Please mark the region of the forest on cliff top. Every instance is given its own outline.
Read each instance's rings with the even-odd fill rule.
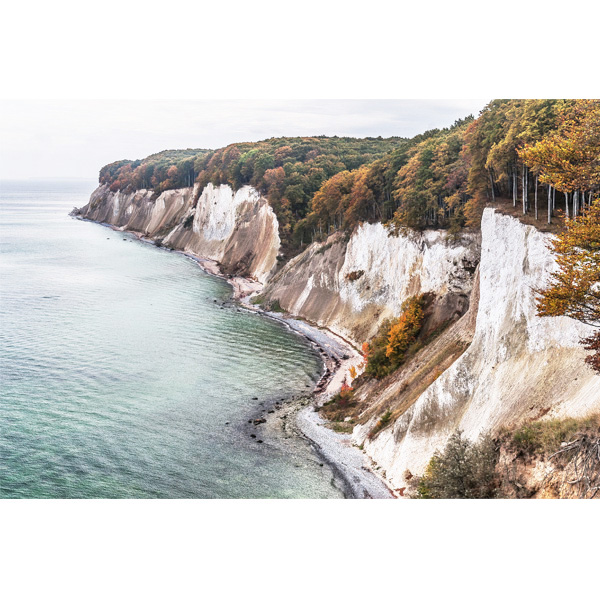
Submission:
[[[207,183],[231,185],[235,191],[244,185],[252,185],[266,197],[277,215],[285,251],[295,252],[305,244],[340,230],[351,231],[358,223],[383,221],[395,228],[444,228],[456,233],[465,227],[477,227],[485,204],[502,198],[539,219],[551,220],[558,209],[575,216],[600,193],[600,100],[492,100],[477,117],[469,116],[444,129],[434,129],[411,138],[356,138],[340,137],[274,138],[254,143],[238,143],[216,150],[171,150],[152,155],[142,160],[121,160],[101,168],[99,180],[113,191],[154,190],[157,194],[165,190]]]

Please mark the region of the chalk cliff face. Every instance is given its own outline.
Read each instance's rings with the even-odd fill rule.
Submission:
[[[100,186],[92,195],[89,204],[82,208],[79,214],[85,218],[107,223],[125,230],[135,231],[160,242],[166,246],[219,262],[226,273],[251,276],[261,282],[265,282],[277,263],[277,256],[280,246],[277,218],[266,200],[252,186],[245,186],[235,192],[227,185],[215,186],[208,184],[201,192],[198,187],[169,190],[155,197],[151,191],[141,190],[132,193],[112,192],[105,186]]]
[[[435,380],[393,424],[369,441],[367,435],[376,422],[376,417],[354,429],[354,438],[386,471],[388,478],[396,488],[406,485],[405,472],[421,474],[435,450],[442,449],[450,435],[457,429],[462,429],[469,438],[475,439],[482,433],[540,418],[584,417],[598,412],[600,404],[600,377],[584,364],[584,352],[578,344],[581,337],[591,333],[591,328],[569,318],[543,318],[536,316],[535,289],[543,287],[556,264],[547,244],[548,235],[487,208],[483,214],[480,271],[480,295],[474,337],[469,347],[459,359]]]
[[[264,294],[269,300],[277,300],[284,309],[326,327],[360,345],[375,333],[384,319],[399,315],[404,301],[411,296],[430,292],[437,296],[439,307],[450,315],[466,311],[473,281],[473,275],[479,259],[479,235],[465,234],[460,241],[452,242],[444,232],[430,231],[408,235],[390,236],[388,231],[381,223],[361,225],[346,242],[341,235],[334,236],[325,244],[313,244],[301,255],[293,259],[270,280]]]

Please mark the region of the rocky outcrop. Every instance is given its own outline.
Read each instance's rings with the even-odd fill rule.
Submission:
[[[535,290],[545,285],[549,275],[556,266],[554,258],[547,246],[548,236],[514,218],[486,209],[482,221],[482,240],[480,268],[480,296],[473,341],[463,355],[436,379],[396,421],[370,440],[367,435],[375,425],[377,417],[355,428],[354,439],[385,470],[394,487],[406,486],[405,473],[421,474],[434,452],[443,448],[450,435],[459,428],[472,440],[485,432],[492,432],[530,420],[587,416],[598,412],[600,407],[600,377],[584,364],[585,353],[579,345],[580,337],[590,334],[591,328],[566,317],[554,318],[536,316]]]
[[[278,301],[285,310],[325,327],[357,344],[361,344],[375,334],[383,320],[400,314],[403,302],[412,295],[431,293],[435,295],[438,309],[450,318],[456,312],[463,314],[468,307],[468,299],[472,289],[474,273],[479,259],[479,235],[465,233],[459,241],[452,241],[444,232],[432,231],[394,236],[380,223],[361,225],[347,240],[340,234],[333,235],[326,243],[312,245],[304,252],[287,263],[269,282],[264,292],[265,298]]]
[[[142,190],[130,193],[113,192],[106,186],[100,186],[92,195],[89,203],[78,212],[81,217],[109,224],[124,230],[137,232],[166,246],[218,262],[224,271],[229,274],[248,276],[264,283],[275,269],[280,243],[277,218],[266,200],[252,186],[245,186],[235,192],[227,185],[214,186],[210,183],[201,191],[198,186],[166,191],[157,196],[152,191]]]

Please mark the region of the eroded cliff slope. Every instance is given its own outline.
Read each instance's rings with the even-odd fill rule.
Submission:
[[[436,379],[394,423],[369,440],[368,434],[375,425],[377,417],[355,428],[354,438],[386,471],[388,478],[396,488],[406,485],[406,473],[421,474],[435,451],[443,448],[450,435],[459,428],[472,440],[485,432],[494,432],[529,420],[587,416],[598,412],[600,405],[600,377],[584,364],[585,353],[579,345],[580,337],[590,334],[591,328],[566,317],[552,318],[536,316],[535,289],[544,286],[549,275],[556,266],[554,258],[547,246],[548,235],[488,208],[483,214],[480,271],[480,295],[474,336],[471,344],[461,357]]]

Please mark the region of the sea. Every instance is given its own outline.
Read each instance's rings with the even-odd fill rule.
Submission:
[[[135,236],[68,216],[73,207],[85,206],[96,184],[92,181],[0,181],[0,498],[342,498],[345,491],[332,470],[305,439],[250,423],[278,400],[282,406],[313,388],[323,368],[317,353],[307,341],[281,324],[229,302],[232,289],[226,281],[205,273],[188,257],[137,240]]]

